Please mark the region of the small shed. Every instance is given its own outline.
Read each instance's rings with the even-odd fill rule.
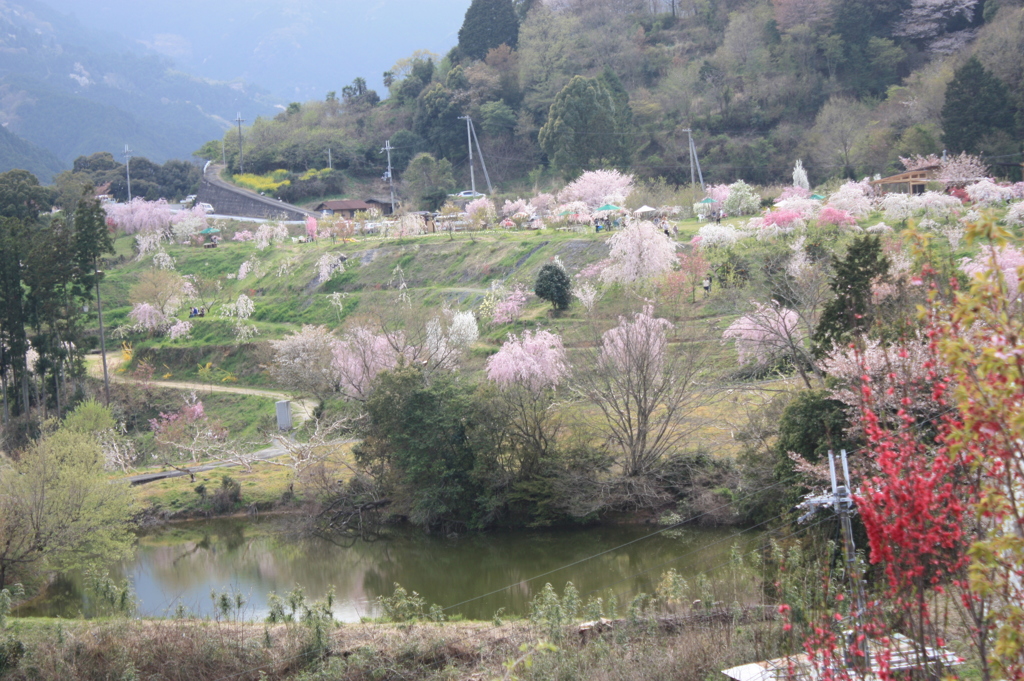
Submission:
[[[925,192],[927,184],[938,180],[940,166],[936,164],[918,168],[870,182],[873,188],[879,193],[890,193],[921,194]]]

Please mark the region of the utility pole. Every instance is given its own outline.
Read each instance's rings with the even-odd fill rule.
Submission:
[[[691,179],[691,186],[695,184],[697,179],[699,179],[702,190],[704,190],[704,182],[695,145],[693,141],[691,129],[682,130],[688,134],[688,142],[690,163]],[[696,169],[696,177],[695,174],[695,167]]]
[[[831,506],[839,517],[843,534],[846,562],[846,575],[849,582],[851,595],[854,599],[855,607],[852,613],[855,630],[861,628],[863,624],[862,619],[866,609],[866,602],[863,583],[859,574],[851,519],[851,515],[855,508],[850,485],[850,479],[846,449],[841,451],[841,461],[845,484],[839,484],[836,469],[836,457],[831,449],[828,453],[832,491],[831,495],[820,495],[806,499],[799,507],[809,509],[807,513],[799,518],[799,522],[805,522],[820,508]],[[865,637],[860,651],[863,655],[856,664],[864,664],[863,669],[870,669],[870,654]],[[857,645],[856,630],[853,637],[847,642],[847,646]]]
[[[132,198],[131,194],[130,171],[130,160],[132,157],[132,153],[128,145],[126,144],[124,149],[124,153],[126,170],[127,191],[128,197],[128,201],[131,202]]]
[[[487,184],[489,194],[493,195],[493,190],[482,152],[477,134],[475,130],[475,125],[470,118],[469,121],[472,132],[476,144],[476,146]]]
[[[329,146],[327,150],[328,152],[328,165],[330,170],[333,170],[331,151],[331,149]]]
[[[222,149],[222,164],[226,166],[226,152],[225,141],[223,137],[222,138],[221,143]]]
[[[244,174],[243,153],[243,142],[241,124],[246,121],[240,117],[242,116],[239,111],[236,118],[236,122],[238,127],[239,151],[239,174]]]
[[[469,155],[469,165],[471,180],[471,189],[474,195],[476,194],[473,158],[473,145],[471,125],[471,120],[469,116],[464,116],[459,118],[467,121],[467,135]]]
[[[386,153],[388,166],[384,178],[388,180],[390,188],[391,212],[393,215],[395,211],[394,204],[394,198],[393,177],[391,161],[391,151],[395,148],[390,145],[390,140],[387,140],[384,147],[381,149],[381,153]]]

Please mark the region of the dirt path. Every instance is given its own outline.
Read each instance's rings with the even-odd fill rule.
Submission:
[[[258,396],[278,401],[287,400],[291,402],[293,422],[296,427],[312,417],[317,404],[314,400],[295,398],[285,392],[212,383],[208,383],[151,379],[150,383],[159,387],[187,391],[194,391],[198,394],[216,392]],[[108,373],[111,382],[126,383],[140,383],[140,380],[118,373],[122,361],[121,357],[108,355],[107,359]],[[91,377],[103,379],[101,357],[97,355],[88,355],[86,359],[87,372]]]

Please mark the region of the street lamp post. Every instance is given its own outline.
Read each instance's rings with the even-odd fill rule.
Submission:
[[[97,276],[96,281],[97,305],[101,348],[101,358],[103,370],[104,386],[105,406],[109,406],[110,400],[110,394],[109,381],[105,343],[105,336],[102,317],[102,308],[99,283],[103,275],[103,271],[98,269],[96,271]]]

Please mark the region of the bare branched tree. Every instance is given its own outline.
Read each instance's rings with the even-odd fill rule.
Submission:
[[[703,380],[709,343],[695,329],[674,326],[664,319],[654,317],[652,307],[646,307],[631,320],[622,317],[618,326],[604,333],[587,358],[577,364],[587,369],[576,372],[574,388],[579,395],[597,405],[603,417],[595,427],[604,434],[611,449],[616,452],[621,471],[626,477],[650,474],[668,454],[691,438],[702,424],[696,413],[713,399],[716,390]]]

